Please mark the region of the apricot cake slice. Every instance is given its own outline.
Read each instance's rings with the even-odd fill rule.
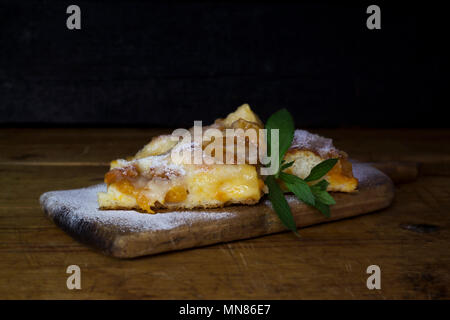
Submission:
[[[264,177],[259,174],[260,163],[249,162],[247,152],[244,156],[244,163],[231,164],[227,163],[189,163],[171,155],[187,150],[192,151],[196,149],[206,150],[211,140],[197,142],[176,140],[170,135],[163,135],[154,138],[133,157],[127,160],[120,159],[111,162],[111,167],[105,176],[107,191],[98,193],[98,201],[100,209],[134,209],[151,213],[158,209],[167,209],[178,210],[198,208],[214,208],[234,204],[256,204],[267,191],[264,181]],[[294,161],[293,165],[284,171],[305,178],[315,165],[328,158],[339,158],[338,164],[323,178],[329,181],[328,190],[333,191],[351,192],[357,188],[357,180],[353,177],[351,165],[345,153],[336,149],[331,140],[301,130],[297,130],[291,147],[284,157],[287,162]],[[223,119],[217,119],[212,125],[204,127],[224,132],[228,129],[263,129],[263,124],[246,103]],[[243,138],[246,147],[252,146],[261,147],[260,137],[238,136],[235,141]],[[227,158],[231,148],[223,140],[224,146],[223,155]],[[234,151],[234,143],[231,147]]]
[[[285,170],[285,172],[293,174],[303,179],[307,177],[314,166],[327,159],[334,158],[340,159],[335,166],[325,175],[324,179],[328,181],[327,191],[352,192],[356,190],[359,181],[353,175],[352,168],[352,164],[348,161],[348,157],[346,153],[335,148],[331,139],[314,134],[304,130],[296,130],[294,134],[294,138],[291,146],[283,159],[287,162],[294,161],[293,165]]]
[[[245,163],[241,164],[191,164],[171,156],[173,152],[200,147],[194,142],[174,142],[171,135],[163,135],[154,138],[130,160],[116,160],[111,163],[111,169],[105,176],[105,182],[107,186],[107,192],[98,194],[98,202],[101,209],[135,209],[151,213],[156,209],[162,208],[175,209],[210,208],[220,207],[230,204],[256,204],[264,194],[265,186],[257,171],[257,166]],[[243,105],[224,119],[218,119],[210,126],[203,129],[212,128],[223,131],[227,129],[240,128],[244,129],[249,127],[262,128],[262,123],[257,116],[253,113],[248,105]],[[208,145],[202,144],[201,151]]]

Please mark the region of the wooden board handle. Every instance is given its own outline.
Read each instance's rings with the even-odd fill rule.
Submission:
[[[418,178],[420,165],[418,162],[404,161],[383,161],[381,162],[374,162],[368,163],[372,166],[378,169],[390,177],[394,184],[409,183],[414,181]]]

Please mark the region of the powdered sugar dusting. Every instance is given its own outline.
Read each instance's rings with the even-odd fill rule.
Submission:
[[[183,167],[179,165],[172,162],[171,163],[170,154],[163,154],[165,155],[150,156],[129,161],[122,159],[117,159],[117,166],[122,168],[133,165],[139,168],[143,175],[148,175],[167,176],[168,178],[172,178],[180,176],[185,175],[185,171]]]
[[[185,175],[185,171],[182,166],[173,163],[169,161],[170,157],[167,155],[161,155],[157,156],[150,156],[142,159],[134,160],[141,169],[144,174],[147,172],[152,171],[157,175],[165,175],[170,178],[173,178],[181,175]]]
[[[324,159],[330,156],[335,156],[339,155],[339,150],[334,147],[332,139],[326,138],[316,134],[311,133],[305,130],[296,130],[294,136],[293,142],[290,149],[302,149],[311,150],[315,152]]]
[[[385,174],[381,172],[377,169],[369,165],[363,163],[357,162],[352,160],[353,171],[354,177],[358,179],[358,189],[364,188],[382,183],[386,183],[386,179],[390,181]]]
[[[122,232],[130,232],[153,231],[170,230],[185,225],[190,225],[200,222],[220,220],[236,216],[231,212],[225,212],[210,210],[208,212],[202,211],[178,211],[153,214],[145,214],[130,210],[98,210],[97,193],[106,191],[106,185],[101,184],[87,188],[71,190],[47,192],[41,196],[40,200],[41,206],[43,206],[51,217],[59,215],[66,215],[65,222],[69,228],[84,222],[115,226]]]

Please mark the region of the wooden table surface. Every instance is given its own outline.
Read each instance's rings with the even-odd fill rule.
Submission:
[[[335,139],[335,144],[349,153],[352,158],[365,161],[415,161],[421,163],[420,176],[417,181],[396,186],[396,198],[390,208],[369,215],[301,229],[301,240],[289,232],[259,238],[129,260],[120,260],[105,256],[75,241],[45,217],[37,200],[44,191],[77,188],[102,182],[109,160],[133,154],[154,135],[170,131],[144,129],[0,129],[0,179],[1,183],[0,204],[0,299],[111,299],[237,299],[435,299],[450,298],[450,142],[450,130],[422,130],[340,129],[315,131]],[[73,263],[81,268],[81,290],[68,290],[66,268]],[[374,264],[381,267],[381,290],[367,290],[367,267]],[[405,225],[415,225],[426,224],[434,227],[407,229]]]

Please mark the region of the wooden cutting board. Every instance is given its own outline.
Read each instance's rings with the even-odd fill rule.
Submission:
[[[129,258],[235,240],[261,236],[286,230],[272,209],[269,201],[264,198],[257,206],[232,206],[224,208],[192,211],[177,211],[154,214],[145,214],[134,211],[106,211],[98,210],[96,193],[106,189],[105,184],[101,184],[82,189],[47,192],[40,197],[40,203],[45,213],[62,229],[79,241],[92,246],[111,256],[122,258]],[[331,218],[327,219],[318,212],[299,201],[292,195],[286,195],[298,227],[303,227],[359,215],[381,209],[390,205],[394,197],[393,183],[387,175],[367,164],[355,163],[353,167],[354,174],[359,180],[358,192],[353,194],[333,193],[336,203],[331,209]]]

